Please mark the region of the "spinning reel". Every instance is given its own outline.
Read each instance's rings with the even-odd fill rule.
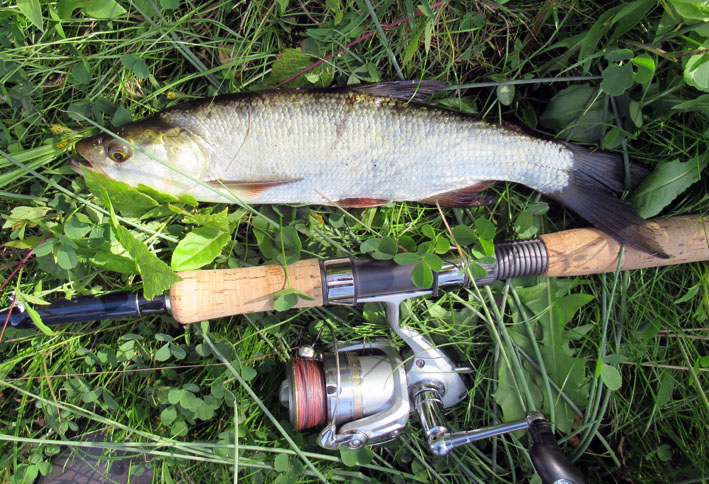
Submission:
[[[411,412],[415,411],[418,416],[430,450],[435,455],[444,456],[457,447],[495,436],[526,429],[530,432],[533,442],[529,450],[535,468],[545,482],[557,484],[582,484],[586,481],[579,472],[563,455],[544,416],[538,412],[532,412],[520,420],[468,431],[450,432],[444,418],[444,409],[456,405],[466,397],[466,388],[461,374],[471,372],[471,368],[460,368],[443,352],[417,331],[399,325],[399,304],[416,293],[373,297],[358,302],[385,302],[389,325],[407,344],[412,353],[410,357],[403,359],[396,348],[387,340],[356,342],[342,346],[335,341],[332,347],[317,353],[313,346],[303,346],[290,361],[286,380],[281,383],[280,402],[288,408],[291,424],[299,431],[321,427],[318,444],[325,449],[357,449],[367,445],[378,445],[396,439],[406,427]]]

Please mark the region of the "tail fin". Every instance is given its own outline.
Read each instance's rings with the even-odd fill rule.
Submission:
[[[623,191],[625,172],[623,162],[620,156],[605,152],[592,152],[584,148],[564,143],[574,154],[574,167],[567,186],[560,191],[549,195],[580,215],[589,222],[622,243],[660,258],[669,257],[655,241],[651,231],[635,209],[627,202],[615,197],[614,192]],[[631,186],[636,186],[648,172],[638,165],[631,165]]]

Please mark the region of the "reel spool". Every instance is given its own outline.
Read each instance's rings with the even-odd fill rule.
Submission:
[[[371,343],[359,342],[334,351],[318,355],[309,347],[302,347],[300,354],[290,360],[286,380],[282,382],[279,393],[282,405],[288,408],[291,424],[299,431],[325,426],[319,443],[326,448],[338,448],[345,445],[350,448],[358,448],[366,444],[382,443],[396,437],[405,426],[410,410],[403,364],[395,348],[388,341],[376,341]]]
[[[289,409],[289,420],[297,432],[325,425],[327,417],[327,404],[324,375],[322,363],[318,361],[297,357],[290,359],[286,380],[281,384],[280,393],[281,404]]]
[[[322,426],[334,418],[335,423],[339,425],[378,413],[388,408],[394,396],[394,384],[391,375],[394,369],[385,355],[377,354],[361,355],[355,352],[349,351],[341,354],[343,358],[340,374],[340,387],[339,402],[337,402],[337,367],[334,354],[324,354],[322,359],[306,358],[295,356],[290,360],[287,378],[281,386],[280,395],[281,403],[289,408],[290,420],[295,429],[299,431]]]

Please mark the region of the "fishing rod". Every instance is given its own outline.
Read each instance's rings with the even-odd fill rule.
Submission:
[[[136,293],[121,293],[53,302],[37,311],[45,324],[53,325],[92,320],[137,317],[167,312],[182,324],[233,315],[274,309],[274,295],[289,286],[310,297],[298,300],[297,307],[319,306],[327,304],[351,305],[369,302],[385,303],[389,326],[405,343],[408,350],[402,353],[387,339],[339,343],[331,325],[333,344],[317,350],[319,334],[312,344],[301,346],[291,360],[278,394],[282,405],[288,409],[291,424],[298,432],[321,428],[317,441],[323,449],[354,449],[386,443],[399,437],[407,426],[411,413],[417,414],[430,452],[441,457],[461,446],[503,434],[527,430],[532,440],[528,452],[536,471],[545,483],[585,484],[585,478],[562,453],[547,418],[538,411],[531,411],[522,419],[472,430],[450,431],[443,412],[468,397],[464,376],[474,370],[457,365],[446,353],[417,330],[400,325],[400,303],[415,296],[437,295],[439,291],[485,284],[512,277],[539,275],[554,277],[583,275],[709,260],[709,224],[696,215],[649,222],[654,239],[670,257],[662,259],[628,247],[623,254],[616,240],[595,229],[574,229],[541,236],[537,239],[495,245],[495,264],[485,265],[487,276],[471,280],[466,273],[464,256],[449,260],[435,276],[432,288],[420,289],[411,282],[412,265],[399,265],[392,261],[348,258],[300,261],[285,268],[277,266],[179,272],[181,279],[167,294],[149,301]],[[0,318],[19,328],[34,326],[25,308],[20,305],[16,311],[0,313]]]
[[[345,258],[324,260],[314,259],[299,261],[285,268],[275,265],[230,269],[202,270],[178,272],[182,280],[173,285],[168,293],[149,300],[138,293],[119,292],[101,296],[84,296],[69,300],[56,300],[35,309],[46,326],[97,320],[130,318],[167,313],[183,324],[241,314],[274,310],[275,294],[290,287],[309,298],[298,298],[295,308],[329,305],[354,305],[373,297],[389,295],[422,296],[475,285],[480,286],[513,277],[531,276],[566,277],[662,266],[709,260],[709,223],[703,217],[694,215],[655,220],[647,223],[653,238],[670,257],[663,259],[626,246],[621,261],[621,246],[615,239],[598,230],[590,228],[568,230],[544,235],[534,239],[496,244],[495,249],[495,264],[483,265],[488,276],[471,280],[464,268],[467,260],[458,256],[447,260],[440,271],[435,273],[432,287],[428,289],[417,288],[410,279],[414,264],[400,265],[392,260],[385,261],[369,259]],[[18,302],[8,316],[8,311],[0,312],[0,324],[6,321],[14,328],[30,328],[35,326],[28,311]]]

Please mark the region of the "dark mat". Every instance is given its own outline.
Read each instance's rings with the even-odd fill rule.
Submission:
[[[55,457],[52,462],[53,469],[50,475],[41,477],[37,483],[41,484],[149,484],[153,482],[152,462],[141,455],[137,455],[133,452],[119,451],[108,451],[98,448],[75,448],[74,451],[66,449]],[[104,442],[104,435],[97,435],[92,439],[96,442]],[[136,475],[136,470],[141,467],[145,469],[140,475]]]

